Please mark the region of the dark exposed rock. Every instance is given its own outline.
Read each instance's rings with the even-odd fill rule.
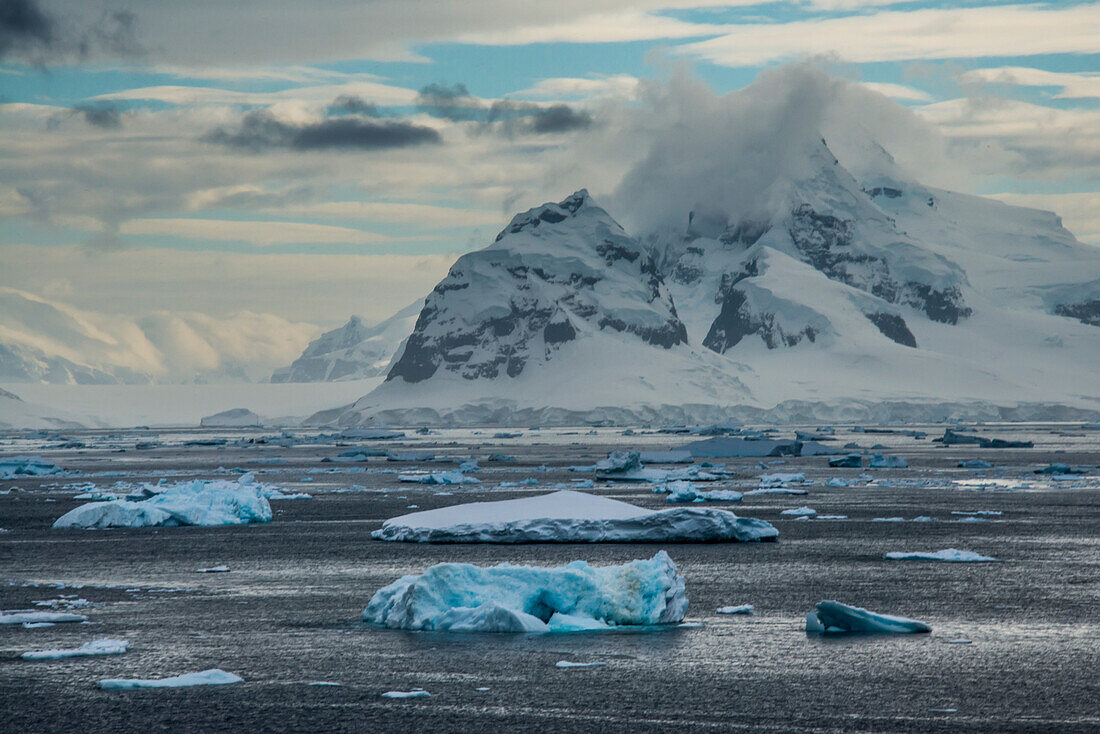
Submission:
[[[1096,326],[1100,326],[1100,298],[1097,298],[1073,304],[1060,304],[1055,307],[1054,312],[1058,315],[1076,319],[1086,324]]]
[[[757,334],[762,338],[769,349],[775,349],[781,346],[795,346],[804,338],[814,343],[818,333],[812,325],[806,325],[798,331],[789,334],[776,323],[774,314],[765,312],[756,313],[747,305],[745,293],[734,287],[729,289],[722,302],[721,311],[712,324],[703,342],[703,346],[721,354],[735,346],[750,334]]]
[[[918,347],[914,336],[901,316],[885,313],[864,314],[879,330],[885,336],[897,343],[909,347]]]

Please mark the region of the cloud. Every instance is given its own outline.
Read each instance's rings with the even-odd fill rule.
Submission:
[[[122,117],[121,112],[118,108],[108,105],[77,104],[72,109],[73,113],[82,117],[86,123],[94,127],[109,129],[119,128],[122,124]]]
[[[468,121],[482,119],[484,114],[484,106],[481,100],[471,95],[464,84],[458,83],[450,86],[442,83],[432,83],[420,88],[415,103],[420,110],[435,117],[457,121]]]
[[[281,121],[270,110],[260,109],[245,114],[237,131],[219,127],[203,136],[203,141],[256,152],[267,149],[278,148],[306,151],[334,149],[380,150],[441,143],[442,139],[438,131],[433,128],[414,124],[406,121],[367,119],[355,117],[341,117],[310,123],[298,124]]]
[[[594,121],[590,113],[562,103],[544,105],[533,102],[504,99],[496,100],[486,107],[485,101],[472,95],[464,84],[458,83],[451,85],[433,83],[421,88],[415,101],[420,110],[435,117],[457,122],[478,122],[477,132],[499,132],[508,137],[562,133],[586,129],[592,125]]]
[[[131,57],[141,55],[146,51],[136,38],[136,14],[126,10],[103,10],[96,14],[93,9],[81,4],[58,13],[45,11],[36,0],[3,0],[0,10],[0,59],[20,60],[39,65],[98,57]]]
[[[862,86],[891,98],[905,101],[926,102],[932,101],[932,96],[926,92],[909,86],[893,83],[871,82],[861,82]]]
[[[960,75],[959,80],[966,84],[978,85],[999,84],[1034,87],[1055,87],[1062,90],[1053,97],[1061,99],[1073,99],[1100,98],[1100,73],[1092,72],[1069,73],[1065,72],[1054,72],[1028,67],[998,67],[971,70]]]
[[[1095,53],[1100,35],[1100,3],[1074,5],[1014,5],[892,11],[780,23],[758,23],[728,27],[718,37],[677,47],[678,51],[702,58],[716,64],[733,67],[761,65],[780,60],[834,53],[848,63],[929,59],[974,58],[994,56],[1023,56],[1045,54]]]
[[[371,117],[377,117],[378,113],[377,106],[356,95],[344,94],[335,98],[329,105],[327,109],[327,115],[345,115],[349,114],[366,116]]]
[[[622,74],[601,76],[591,78],[559,77],[543,79],[539,81],[530,88],[519,91],[516,95],[525,97],[548,98],[580,97],[584,98],[617,97],[633,98],[637,92],[639,81],[638,77]]]
[[[352,228],[310,223],[167,218],[131,219],[119,227],[118,234],[132,236],[167,236],[193,239],[232,242],[245,242],[260,246],[268,246],[282,244],[374,244],[394,242],[393,238]]]

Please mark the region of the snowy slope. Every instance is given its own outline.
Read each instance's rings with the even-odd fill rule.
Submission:
[[[365,326],[359,316],[352,316],[346,324],[339,328],[325,333],[310,343],[301,355],[291,365],[276,370],[271,378],[272,382],[309,382],[363,379],[382,375],[386,373],[395,354],[412,331],[423,304],[422,298],[400,310],[393,316],[373,326]]]
[[[1100,251],[1077,242],[1055,215],[923,186],[901,176],[884,150],[877,161],[864,155],[857,176],[846,169],[822,139],[808,145],[801,173],[776,179],[747,212],[717,201],[684,213],[682,229],[663,227],[633,239],[582,191],[559,204],[548,204],[517,216],[489,248],[462,257],[432,294],[384,384],[339,416],[338,422],[560,423],[707,420],[727,414],[749,420],[829,419],[1062,418],[1095,414],[1100,404]]]
[[[77,428],[82,427],[87,424],[73,417],[38,404],[25,402],[14,393],[0,389],[0,430],[23,429],[38,429]]]

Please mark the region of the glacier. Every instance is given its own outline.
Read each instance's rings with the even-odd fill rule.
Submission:
[[[710,508],[688,507],[654,511],[612,499],[570,490],[562,490],[548,494],[510,500],[471,503],[414,513],[386,520],[371,536],[377,540],[437,543],[622,542],[660,542],[775,541],[779,534],[775,527],[762,520],[740,517],[729,511]]]
[[[621,627],[672,624],[683,620],[688,606],[684,580],[666,551],[658,551],[650,560],[635,560],[619,566],[595,567],[582,560],[552,568],[503,564],[485,568],[463,563],[437,564],[421,574],[407,575],[377,591],[361,615],[365,622],[396,629],[465,632],[577,632]]]
[[[841,634],[845,633],[868,634],[887,634],[926,633],[931,632],[931,627],[925,623],[902,617],[871,612],[865,609],[830,600],[817,603],[815,611],[811,611],[806,618],[806,632],[816,634]]]
[[[255,483],[253,474],[244,474],[238,481],[216,480],[196,480],[167,486],[145,485],[149,498],[136,501],[124,499],[88,503],[78,506],[55,521],[52,527],[56,529],[96,529],[122,527],[135,528],[141,527],[190,525],[211,526],[269,522],[272,518],[272,512],[266,494],[274,492],[271,487]]]

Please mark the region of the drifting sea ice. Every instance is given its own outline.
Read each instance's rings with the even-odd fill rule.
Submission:
[[[480,483],[479,479],[475,477],[466,475],[460,471],[447,471],[438,473],[422,474],[399,474],[397,479],[401,482],[440,485],[475,484]]]
[[[884,557],[891,560],[939,561],[946,562],[995,562],[999,559],[982,555],[975,552],[950,548],[934,552],[887,552]]]
[[[417,575],[406,575],[375,593],[361,616],[367,622],[396,629],[475,632],[519,632],[584,631],[628,625],[641,626],[682,622],[688,606],[684,580],[666,551],[659,551],[650,560],[637,560],[618,566],[594,567],[583,561],[552,568],[502,564],[488,568],[459,563],[438,564]]]
[[[807,506],[802,506],[797,508],[789,509],[781,511],[780,515],[793,516],[810,516],[818,514],[816,510]]]
[[[18,624],[27,625],[33,625],[86,622],[87,618],[83,615],[57,612],[17,612],[9,614],[0,613],[0,625]]]
[[[470,503],[410,514],[386,520],[380,529],[373,532],[371,537],[381,540],[413,542],[482,542],[489,543],[578,542],[765,541],[778,539],[778,530],[763,520],[739,517],[730,511],[712,508],[686,507],[655,511],[612,499],[563,489],[549,494],[503,501]]]
[[[265,495],[272,489],[256,483],[252,474],[248,472],[237,481],[217,480],[197,480],[166,486],[146,485],[145,490],[152,495],[140,501],[120,500],[88,503],[77,507],[64,515],[53,524],[53,528],[92,529],[118,527],[178,526],[185,525],[210,526],[233,525],[270,521],[272,517],[271,507]]]
[[[760,484],[760,488],[770,488],[785,487],[791,483],[803,484],[808,483],[804,473],[773,473],[771,474],[764,474],[759,476]]]
[[[52,660],[77,657],[117,655],[127,652],[129,648],[129,642],[104,638],[88,642],[77,648],[67,649],[56,649],[24,652],[21,657],[25,660]]]
[[[556,663],[554,667],[565,669],[587,668],[602,667],[606,666],[607,662],[593,662],[583,663],[563,660]]]
[[[37,456],[14,456],[10,457],[0,458],[0,479],[10,479],[27,476],[44,476],[64,473],[61,468]]]
[[[740,502],[743,497],[742,493],[732,490],[714,490],[706,491],[698,489],[695,485],[687,481],[675,481],[659,485],[654,488],[654,493],[668,493],[667,501],[671,503],[689,503],[713,501]]]
[[[98,686],[104,690],[131,690],[153,688],[175,688],[208,685],[223,685],[244,682],[244,678],[216,668],[162,679],[105,679],[99,681]]]
[[[876,454],[870,459],[869,466],[872,468],[907,468],[908,464],[906,460],[897,456],[885,456],[881,454]]]
[[[423,689],[418,688],[410,691],[388,691],[381,694],[382,698],[397,699],[404,699],[426,697],[430,697],[430,693]]]
[[[805,628],[807,633],[822,634],[840,634],[847,633],[870,634],[890,634],[923,633],[931,632],[931,627],[925,623],[902,617],[871,612],[865,609],[844,604],[829,599],[818,603],[815,610],[807,614]]]
[[[716,613],[727,615],[755,615],[754,606],[751,604],[745,604],[741,605],[720,607],[716,609]]]

